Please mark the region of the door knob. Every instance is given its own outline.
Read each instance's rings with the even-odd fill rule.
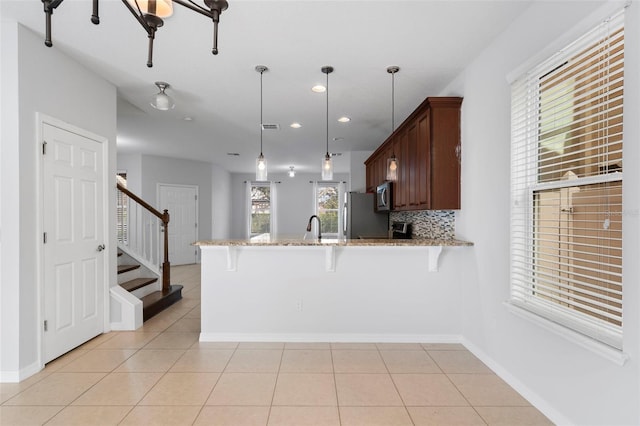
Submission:
[[[100,252],[102,251],[107,247],[103,244],[102,244],[97,247],[97,251]]]

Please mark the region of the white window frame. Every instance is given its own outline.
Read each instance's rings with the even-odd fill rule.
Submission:
[[[519,80],[513,84],[512,103],[516,104],[526,99],[534,100],[526,103],[518,111],[521,117],[526,117],[525,124],[516,128],[512,126],[512,162],[511,170],[512,182],[511,205],[511,293],[508,305],[512,312],[545,325],[547,329],[558,331],[566,336],[573,335],[573,340],[586,346],[599,346],[600,352],[617,351],[622,349],[622,328],[589,318],[561,311],[556,303],[547,301],[533,293],[527,295],[523,290],[527,284],[534,282],[533,267],[529,267],[528,271],[514,265],[518,264],[533,265],[533,250],[535,213],[534,194],[538,191],[574,187],[613,182],[623,182],[623,172],[617,172],[542,183],[537,183],[538,157],[536,153],[538,148],[539,114],[537,101],[540,97],[539,86],[535,84],[523,85]],[[564,59],[580,50],[561,52],[546,63],[549,71],[562,64]],[[533,81],[544,74],[541,67],[536,66],[521,78]],[[609,357],[623,363],[627,356],[612,356],[608,353]],[[623,21],[623,16],[621,12],[609,19]],[[516,90],[524,90],[517,99]],[[513,110],[512,125],[516,119]],[[527,159],[525,163],[521,162],[523,158]],[[554,67],[552,60],[556,60]]]
[[[246,230],[247,238],[251,240],[264,239],[272,239],[276,237],[277,233],[276,225],[277,223],[277,213],[276,204],[277,200],[276,191],[276,186],[274,182],[266,181],[268,182],[260,181],[247,181],[245,193],[246,201]],[[270,187],[270,193],[269,209],[270,219],[269,233],[256,234],[252,233],[251,224],[252,226],[252,200],[251,196],[253,187]]]
[[[320,181],[314,182],[313,189],[313,210],[315,215],[319,215],[318,190],[324,187],[336,187],[338,191],[338,206],[337,210],[338,222],[338,229],[337,233],[327,232],[323,226],[322,230],[322,238],[339,238],[343,237],[345,233],[344,230],[345,226],[344,221],[344,205],[345,183],[338,181]],[[317,226],[314,220],[313,227]],[[313,231],[317,233],[317,228]]]

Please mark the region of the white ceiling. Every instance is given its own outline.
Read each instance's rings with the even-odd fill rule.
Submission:
[[[268,160],[270,173],[284,172],[292,165],[302,172],[319,172],[321,159],[326,150],[326,97],[311,91],[312,85],[326,81],[320,67],[330,65],[336,69],[329,77],[329,148],[330,152],[373,151],[391,133],[391,76],[385,70],[391,64],[401,68],[395,79],[395,106],[396,127],[425,97],[436,95],[532,2],[528,1],[445,1],[421,0],[405,1],[377,0],[335,1],[269,1],[229,0],[229,8],[221,15],[218,56],[211,55],[213,24],[206,18],[175,3],[174,13],[156,35],[153,69],[146,67],[147,35],[120,0],[100,0],[100,26],[90,24],[91,0],[65,0],[52,15],[53,48],[67,53],[118,87],[118,151],[124,153],[138,152],[218,163],[231,172],[252,172],[259,151],[260,131],[260,74],[253,69],[260,63],[270,68],[264,75],[264,123],[280,124],[280,131],[264,130],[264,153]],[[1,0],[2,19],[14,19],[43,35],[45,18],[41,0]],[[158,79],[172,84],[167,91],[176,101],[175,109],[163,113],[148,105]],[[336,119],[344,114],[352,118],[351,123],[341,124]],[[336,171],[346,171],[348,165],[338,160]],[[298,130],[288,127],[295,120],[304,126]],[[240,156],[228,156],[232,151]]]

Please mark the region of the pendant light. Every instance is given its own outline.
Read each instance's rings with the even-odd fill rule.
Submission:
[[[326,152],[325,156],[322,161],[322,180],[333,180],[333,164],[331,155],[329,152],[329,97],[329,75],[334,69],[330,66],[325,66],[321,68],[322,72],[326,74]]]
[[[259,65],[255,67],[256,71],[260,73],[260,154],[256,160],[256,181],[267,181],[267,162],[264,156],[262,151],[263,143],[263,82],[263,73],[269,69],[263,65]]]
[[[164,20],[173,14],[173,2],[187,8],[212,20],[213,24],[213,40],[212,55],[218,55],[218,26],[222,12],[228,8],[228,0],[204,0],[204,5],[200,5],[194,0],[122,0],[123,3],[147,33],[148,39],[148,50],[147,67],[153,67],[153,48],[155,36],[158,29],[164,25]],[[42,0],[45,16],[45,45],[49,47],[53,45],[51,33],[51,23],[53,11],[61,5],[64,0]],[[93,12],[91,16],[91,22],[96,25],[100,24],[99,9],[99,0],[93,0]]]
[[[398,171],[399,163],[394,151],[392,143],[392,156],[387,159],[386,180],[391,181],[397,181],[398,177]],[[401,69],[397,66],[391,66],[387,68],[387,72],[391,74],[392,78],[392,133],[395,131],[394,112],[395,107],[394,102],[395,93],[394,92],[394,75]]]

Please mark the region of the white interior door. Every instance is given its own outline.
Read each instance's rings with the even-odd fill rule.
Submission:
[[[169,240],[169,260],[172,265],[192,264],[197,262],[197,251],[196,247],[192,245],[198,238],[197,236],[198,186],[173,185],[159,184],[159,202],[160,210],[168,209],[170,217],[168,242]]]
[[[106,285],[104,275],[105,260],[104,243],[104,215],[103,184],[105,177],[103,167],[103,144],[99,142],[43,122],[43,139],[46,144],[43,153],[43,232],[43,297],[45,328],[43,343],[43,354],[45,363],[76,347],[104,331],[104,290]]]

